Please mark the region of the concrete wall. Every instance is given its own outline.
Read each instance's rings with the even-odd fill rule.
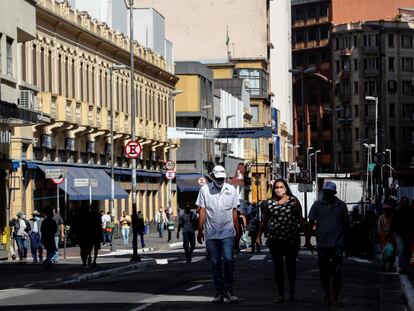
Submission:
[[[222,62],[227,60],[226,35],[227,25],[230,39],[230,48],[232,56],[237,58],[250,57],[267,57],[267,18],[266,1],[248,0],[185,0],[176,1],[154,0],[141,0],[135,2],[135,7],[147,8],[152,7],[161,13],[166,18],[166,36],[176,44],[174,52],[176,60],[201,60],[205,62]]]

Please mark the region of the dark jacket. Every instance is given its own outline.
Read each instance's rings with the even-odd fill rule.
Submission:
[[[17,219],[13,218],[10,222],[10,227],[14,228],[13,229],[13,237],[16,237],[18,232],[20,228],[20,224],[19,219]],[[26,220],[24,220],[26,225],[26,229],[25,227],[24,231],[29,234],[30,230],[31,232],[31,227],[29,222]]]

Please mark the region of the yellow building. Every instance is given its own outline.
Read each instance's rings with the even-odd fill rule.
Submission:
[[[135,73],[134,82],[137,114],[135,120],[131,120],[130,79],[130,69],[115,71],[110,77],[110,69],[113,64],[129,64],[130,39],[89,17],[87,13],[70,9],[66,2],[59,3],[54,0],[40,0],[37,7],[37,31],[36,40],[19,43],[19,54],[21,58],[21,79],[39,87],[38,100],[41,111],[51,116],[52,123],[14,129],[11,150],[11,158],[21,161],[21,167],[13,174],[17,182],[11,190],[11,215],[21,210],[30,215],[33,209],[49,204],[56,206],[58,193],[61,213],[68,221],[73,210],[81,204],[79,200],[89,200],[84,188],[76,187],[74,179],[86,178],[97,179],[98,187],[92,189],[94,206],[98,206],[101,210],[108,210],[110,192],[107,191],[110,166],[110,149],[114,147],[115,178],[117,182],[115,206],[115,221],[124,209],[131,214],[131,161],[125,155],[124,148],[130,137],[131,122],[135,122],[136,136],[144,149],[137,161],[137,207],[144,212],[144,219],[153,220],[155,211],[161,206],[167,207],[168,184],[162,173],[168,157],[169,147],[166,133],[168,126],[176,126],[173,116],[174,106],[172,92],[178,79],[173,72],[173,68],[161,57],[138,45],[134,45],[135,59]],[[68,185],[57,186],[45,177],[45,171],[51,168],[66,169]],[[114,146],[110,145],[111,87],[113,91],[114,137]],[[173,187],[172,208],[176,209],[176,195]]]

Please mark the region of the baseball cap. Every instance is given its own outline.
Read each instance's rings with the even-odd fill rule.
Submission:
[[[218,165],[214,167],[212,172],[211,174],[216,178],[226,178],[226,172],[223,166]]]
[[[336,189],[336,184],[334,182],[330,181],[326,181],[325,183],[324,181],[323,188],[321,189],[326,190],[328,190],[336,193],[337,192]]]

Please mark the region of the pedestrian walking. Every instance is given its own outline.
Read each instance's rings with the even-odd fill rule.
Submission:
[[[130,230],[131,220],[130,216],[126,214],[126,211],[123,211],[123,213],[120,219],[121,228],[123,240],[123,244],[126,245],[128,245],[129,239],[129,234]]]
[[[167,242],[170,242],[172,237],[172,231],[174,231],[175,227],[175,225],[173,219],[173,212],[172,207],[168,207],[165,212],[166,212],[167,218],[167,229],[168,237]]]
[[[226,174],[224,167],[218,165],[213,168],[211,175],[213,182],[206,184],[200,189],[196,203],[199,208],[198,242],[202,244],[205,238],[206,246],[212,264],[214,285],[216,290],[216,295],[212,302],[217,303],[225,301],[238,302],[238,297],[233,294],[234,266],[233,251],[235,238],[239,238],[240,234],[239,229],[237,213],[237,207],[239,204],[239,198],[236,189],[231,185],[225,182]],[[222,264],[224,260],[224,276],[222,272]]]
[[[394,227],[393,223],[395,218],[394,215],[394,205],[392,201],[385,201],[383,205],[383,214],[378,218],[377,229],[378,235],[380,239],[381,251],[381,257],[382,269],[387,272],[394,271],[395,251],[396,241],[396,237],[394,231]]]
[[[102,228],[103,232],[103,244],[104,246],[108,244],[111,245],[112,243],[113,225],[111,217],[111,213],[109,210],[105,215],[103,212],[103,215],[101,217]]]
[[[43,209],[45,214],[45,218],[42,222],[40,230],[41,232],[41,240],[43,245],[46,250],[46,258],[43,262],[43,266],[45,270],[50,270],[52,266],[52,260],[55,255],[57,251],[56,242],[55,238],[58,230],[58,226],[56,221],[54,218],[54,214],[52,206],[47,206]]]
[[[21,212],[16,213],[17,218],[13,218],[11,225],[13,229],[13,236],[17,244],[20,263],[25,263],[27,256],[28,249],[29,233],[31,229],[30,225],[26,217],[25,213]]]
[[[241,242],[246,250],[249,247],[247,239],[247,229],[246,231],[247,225],[247,220],[245,215],[239,210],[237,210],[238,220],[239,225],[239,229],[241,233],[240,235],[240,239],[236,239],[235,242],[235,253],[238,254],[240,253],[241,249]]]
[[[400,202],[396,211],[394,226],[395,224],[395,228],[394,228],[396,235],[398,262],[399,268],[398,272],[401,274],[407,274],[408,266],[412,256],[412,245],[414,238],[414,209],[411,208],[409,198],[405,196],[400,198]]]
[[[192,259],[192,254],[195,248],[195,232],[198,228],[198,218],[196,213],[191,210],[191,206],[189,202],[186,202],[185,207],[184,213],[180,214],[176,238],[179,239],[180,232],[182,229],[183,241],[183,247],[185,251],[186,263],[190,263]]]
[[[143,216],[142,211],[138,211],[137,216],[137,231],[140,237],[141,245],[142,249],[143,248],[145,247],[145,243],[144,236],[146,233],[146,227]]]
[[[163,238],[163,232],[166,228],[168,220],[167,216],[162,206],[158,209],[160,210],[155,214],[155,220],[157,224],[157,229],[160,238]]]
[[[323,195],[322,199],[316,201],[312,206],[309,215],[309,229],[316,223],[317,255],[321,282],[325,293],[324,302],[332,304],[334,306],[338,305],[338,298],[340,290],[342,278],[342,269],[345,233],[349,226],[349,217],[347,207],[345,203],[335,196],[336,192],[336,184],[330,181],[326,181],[322,189]],[[307,245],[311,243],[309,235],[307,238]],[[332,278],[332,289],[329,285]]]
[[[250,236],[251,242],[251,253],[256,253],[254,252],[260,253],[261,251],[261,234],[260,230],[261,224],[258,210],[259,212],[258,206],[254,205],[251,211],[250,215],[250,219],[248,225],[248,236]]]
[[[300,247],[300,235],[301,229],[307,237],[307,229],[302,214],[302,208],[299,201],[292,193],[287,183],[284,179],[276,179],[273,184],[272,195],[271,199],[266,202],[264,209],[263,226],[262,231],[264,231],[266,236],[274,267],[275,278],[277,286],[277,296],[273,303],[284,303],[284,262],[286,263],[286,267],[289,286],[289,301],[295,301],[296,263]],[[310,249],[312,249],[309,242],[306,246]]]
[[[35,210],[32,215],[32,217],[29,221],[29,222],[31,229],[29,233],[30,243],[33,262],[34,263],[42,262],[43,260],[43,250],[41,242],[40,230],[43,219],[40,214],[37,210]]]
[[[54,236],[56,247],[56,252],[52,259],[52,262],[57,263],[59,260],[59,246],[60,242],[63,242],[65,238],[65,234],[64,223],[63,219],[59,213],[57,213],[57,209],[55,208],[54,207],[53,214],[53,218],[55,221],[57,225],[58,229],[55,234],[55,238]]]

